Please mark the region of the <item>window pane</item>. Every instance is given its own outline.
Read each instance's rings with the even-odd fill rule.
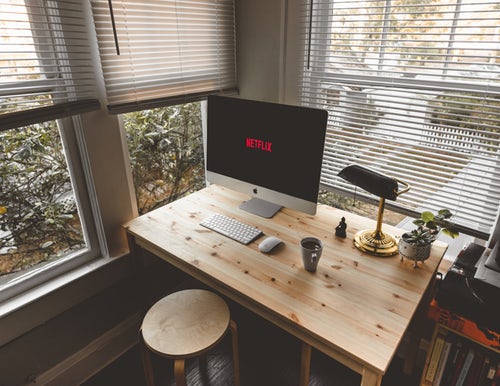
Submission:
[[[40,124],[0,132],[0,276],[0,285],[5,283],[10,279],[6,274],[25,271],[34,267],[39,267],[41,263],[60,259],[86,248],[86,244],[78,210],[59,131],[55,120]]]
[[[140,215],[205,186],[203,147],[200,103],[190,103],[182,105],[159,108],[129,113],[123,115],[130,155],[135,189]]]

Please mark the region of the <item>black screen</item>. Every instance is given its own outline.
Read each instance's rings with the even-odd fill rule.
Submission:
[[[303,107],[218,96],[210,96],[208,100],[207,133],[207,170],[309,201],[316,202],[318,193],[324,143],[326,130],[327,112],[323,110]]]

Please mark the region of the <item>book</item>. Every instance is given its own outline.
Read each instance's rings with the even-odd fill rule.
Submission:
[[[433,383],[437,370],[442,351],[445,343],[445,339],[444,335],[439,333],[436,337],[434,343],[429,361],[425,378],[427,381]]]
[[[468,348],[466,345],[460,342],[456,344],[459,346],[456,359],[452,373],[450,382],[445,384],[448,385],[456,385],[463,366],[465,361],[465,358],[467,354]]]
[[[451,348],[445,368],[444,373],[441,380],[441,385],[450,385],[452,381],[453,374],[457,364],[460,350],[462,345],[461,341],[455,341]]]
[[[475,354],[474,350],[471,348],[469,348],[465,357],[463,365],[460,371],[459,375],[455,384],[455,386],[463,386],[469,371],[474,358]]]
[[[438,386],[441,384],[441,381],[445,372],[445,369],[448,362],[448,358],[450,354],[453,343],[452,339],[448,336],[445,341],[444,345],[438,365],[436,372],[436,375],[434,380],[433,385]]]
[[[485,356],[484,362],[482,367],[480,377],[479,375],[479,380],[478,385],[481,386],[488,386],[487,379],[488,374],[490,370],[491,362],[489,356]]]
[[[481,372],[484,363],[485,357],[482,351],[478,349],[475,351],[475,355],[464,383],[465,386],[478,386]]]

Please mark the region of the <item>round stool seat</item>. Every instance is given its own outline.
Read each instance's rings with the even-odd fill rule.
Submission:
[[[194,289],[190,289],[173,293],[161,299],[151,307],[145,316],[141,328],[144,341],[151,350],[161,355],[171,358],[187,358],[196,356],[207,351],[218,343],[224,336],[230,324],[230,311],[225,301],[217,295],[209,291]]]

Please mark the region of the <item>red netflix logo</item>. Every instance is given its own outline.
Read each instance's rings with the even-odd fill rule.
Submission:
[[[249,148],[255,149],[259,149],[263,151],[272,152],[272,142],[260,140],[261,139],[250,138],[246,138],[246,147]]]

